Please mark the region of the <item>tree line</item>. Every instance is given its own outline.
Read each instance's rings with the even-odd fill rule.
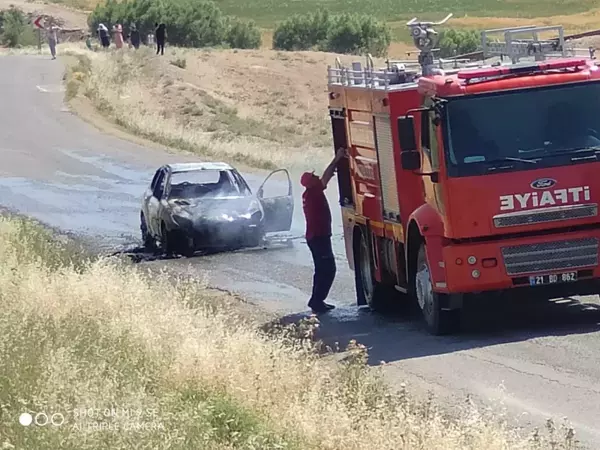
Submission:
[[[140,31],[143,39],[154,30],[155,23],[165,23],[167,27],[168,43],[175,46],[200,48],[205,47],[225,47],[243,49],[255,49],[262,46],[261,29],[253,21],[225,15],[212,0],[108,0],[97,5],[88,18],[88,24],[94,35],[100,22],[109,28],[120,23],[126,31],[134,23]],[[392,34],[388,25],[372,16],[348,13],[333,15],[325,11],[292,16],[278,24],[273,33],[272,49],[290,51],[311,50],[350,54],[370,53],[374,56],[385,56],[392,40]],[[37,40],[29,17],[20,9],[13,7],[0,11],[0,44],[11,47],[33,45]],[[480,46],[479,32],[475,30],[450,30],[440,32],[439,56],[446,57],[477,50]]]

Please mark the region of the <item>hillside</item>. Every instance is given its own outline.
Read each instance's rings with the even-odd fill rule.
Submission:
[[[281,52],[269,50],[224,50],[220,51],[169,49],[164,58],[152,58],[152,50],[147,49],[115,55],[84,51],[81,45],[64,44],[63,51],[80,55],[80,62],[68,76],[67,96],[88,102],[115,123],[140,136],[205,156],[224,158],[252,166],[264,168],[287,167],[293,169],[321,169],[329,160],[332,153],[326,84],[327,65],[333,65],[337,56],[346,64],[358,58],[322,52]]]

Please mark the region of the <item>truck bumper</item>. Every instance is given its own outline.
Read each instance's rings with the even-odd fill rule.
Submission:
[[[540,293],[548,292],[552,298],[574,295],[587,295],[600,293],[600,272],[599,261],[600,229],[533,237],[508,239],[482,243],[473,243],[446,246],[442,250],[444,263],[445,283],[436,283],[435,290],[439,292],[456,293],[472,293],[490,291],[524,291]]]

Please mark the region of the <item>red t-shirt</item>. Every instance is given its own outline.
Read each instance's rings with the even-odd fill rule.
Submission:
[[[308,186],[303,194],[303,208],[306,220],[306,234],[305,236],[307,241],[315,237],[331,236],[332,232],[331,228],[331,214],[328,202],[324,192],[325,189],[321,181]]]

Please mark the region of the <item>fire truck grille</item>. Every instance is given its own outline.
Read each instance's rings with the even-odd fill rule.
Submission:
[[[528,211],[498,215],[493,218],[495,227],[499,228],[548,222],[594,217],[598,215],[598,208],[597,204],[589,204],[587,205],[562,206],[560,207],[546,208],[536,211]]]
[[[598,238],[586,238],[584,239],[570,240],[506,247],[501,248],[505,267],[508,275],[516,275],[557,270],[567,270],[598,265]]]

